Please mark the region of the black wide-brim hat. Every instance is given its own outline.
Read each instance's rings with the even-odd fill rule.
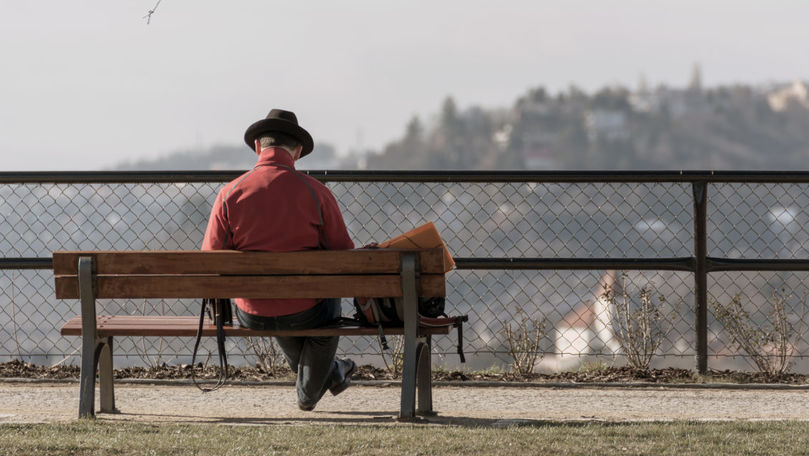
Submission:
[[[279,109],[272,109],[269,113],[266,118],[258,121],[249,126],[245,132],[244,139],[246,143],[251,149],[255,149],[255,140],[261,137],[263,134],[271,132],[280,132],[296,138],[302,145],[301,157],[308,155],[313,149],[313,140],[311,135],[303,128],[298,125],[298,121],[296,115],[292,112]]]

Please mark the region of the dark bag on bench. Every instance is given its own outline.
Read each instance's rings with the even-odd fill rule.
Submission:
[[[375,326],[379,324],[391,326],[401,326],[403,323],[403,307],[401,298],[354,298],[354,304],[356,312],[355,317],[364,325],[371,326]],[[441,297],[434,297],[430,298],[418,298],[418,315],[434,318],[442,316],[447,317],[444,312],[445,304],[445,298]]]
[[[384,326],[399,327],[403,325],[404,315],[402,298],[354,298],[355,318],[362,326],[374,326],[378,328],[380,343],[384,351],[389,349],[384,332]],[[465,357],[463,353],[463,322],[468,321],[468,317],[464,315],[456,317],[448,317],[445,311],[445,297],[418,297],[418,322],[420,326],[442,327],[447,326],[457,327],[458,333],[458,352],[461,362],[465,362]]]
[[[219,327],[221,322],[221,326],[233,326],[233,313],[230,299],[203,299],[203,305],[207,314],[211,321]]]

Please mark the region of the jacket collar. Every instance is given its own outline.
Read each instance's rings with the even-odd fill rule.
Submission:
[[[270,147],[262,150],[258,158],[257,166],[260,165],[270,165],[274,164],[279,165],[284,165],[295,169],[294,161],[288,151],[280,147]]]

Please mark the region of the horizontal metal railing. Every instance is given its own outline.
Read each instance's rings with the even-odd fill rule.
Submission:
[[[322,181],[340,182],[513,182],[574,183],[614,183],[618,182],[637,183],[649,182],[712,183],[809,183],[809,171],[721,171],[699,170],[661,171],[573,171],[569,170],[547,171],[486,171],[434,170],[412,171],[374,170],[303,170],[303,172]],[[241,175],[243,171],[206,171],[84,171],[0,172],[0,184],[19,183],[131,183],[216,182],[229,181]]]

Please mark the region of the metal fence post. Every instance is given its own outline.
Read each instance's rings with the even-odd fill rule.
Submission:
[[[707,370],[707,240],[707,182],[693,182],[694,220],[694,244],[695,266],[694,276],[695,284],[694,292],[695,292],[696,361],[698,373],[705,374]]]

